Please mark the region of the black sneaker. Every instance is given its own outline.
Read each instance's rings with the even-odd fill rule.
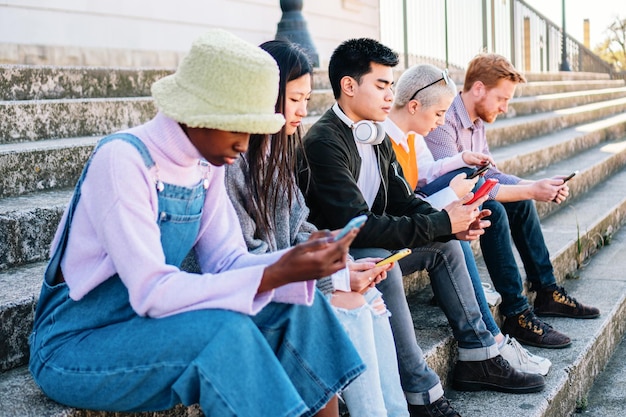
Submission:
[[[598,317],[600,313],[599,309],[581,304],[575,299],[567,294],[563,287],[554,285],[550,288],[542,289],[538,290],[534,305],[534,311],[537,316],[553,316],[574,318],[589,319]]]
[[[512,393],[529,393],[538,392],[544,389],[545,385],[545,381],[542,375],[522,372],[516,370],[500,355],[493,358],[481,361],[458,361],[455,367],[453,384],[457,390],[470,391],[488,390]]]
[[[519,315],[507,317],[506,318],[502,327],[502,333],[507,334],[523,344],[546,348],[565,348],[571,344],[571,339],[567,336],[554,329],[548,324],[542,321],[529,309]]]
[[[451,405],[448,399],[444,395],[433,403],[426,405],[417,405],[409,404],[408,409],[411,417],[462,417]]]

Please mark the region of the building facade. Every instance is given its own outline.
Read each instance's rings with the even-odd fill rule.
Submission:
[[[0,63],[24,64],[153,67],[175,67],[196,36],[211,28],[223,28],[255,44],[274,38],[282,15],[281,5],[288,7],[299,6],[318,54],[321,67],[325,67],[334,48],[343,40],[354,37],[371,37],[380,40],[380,13],[378,0],[305,0],[297,1],[275,0],[142,0],[6,0],[0,3]]]

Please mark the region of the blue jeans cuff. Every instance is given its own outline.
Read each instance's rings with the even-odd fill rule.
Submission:
[[[486,347],[480,348],[474,348],[470,349],[458,347],[458,361],[481,361],[489,359],[494,357],[500,354],[498,349],[497,344],[493,343],[495,344]]]
[[[414,405],[424,405],[431,404],[444,395],[444,391],[441,383],[438,383],[426,392],[420,393],[404,392],[408,403]]]

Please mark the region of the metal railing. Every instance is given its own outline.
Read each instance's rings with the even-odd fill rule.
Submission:
[[[498,53],[507,57],[519,69],[526,72],[555,72],[560,70],[562,41],[562,29],[522,0],[382,0],[380,4],[381,14],[381,41],[401,54],[403,64],[406,68],[416,63],[427,62],[446,68],[464,68],[474,55],[482,51]],[[613,67],[576,40],[566,34],[567,60],[572,71],[607,73],[613,76]]]

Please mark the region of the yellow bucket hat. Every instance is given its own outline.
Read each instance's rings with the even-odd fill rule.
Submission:
[[[151,91],[159,111],[171,118],[190,127],[215,129],[227,131],[264,134],[274,133],[280,130],[285,121],[284,117],[275,111],[275,105],[278,94],[279,80],[279,69],[273,57],[260,48],[247,42],[224,30],[216,29],[206,33],[194,41],[190,51],[183,59],[175,73],[153,83]]]

